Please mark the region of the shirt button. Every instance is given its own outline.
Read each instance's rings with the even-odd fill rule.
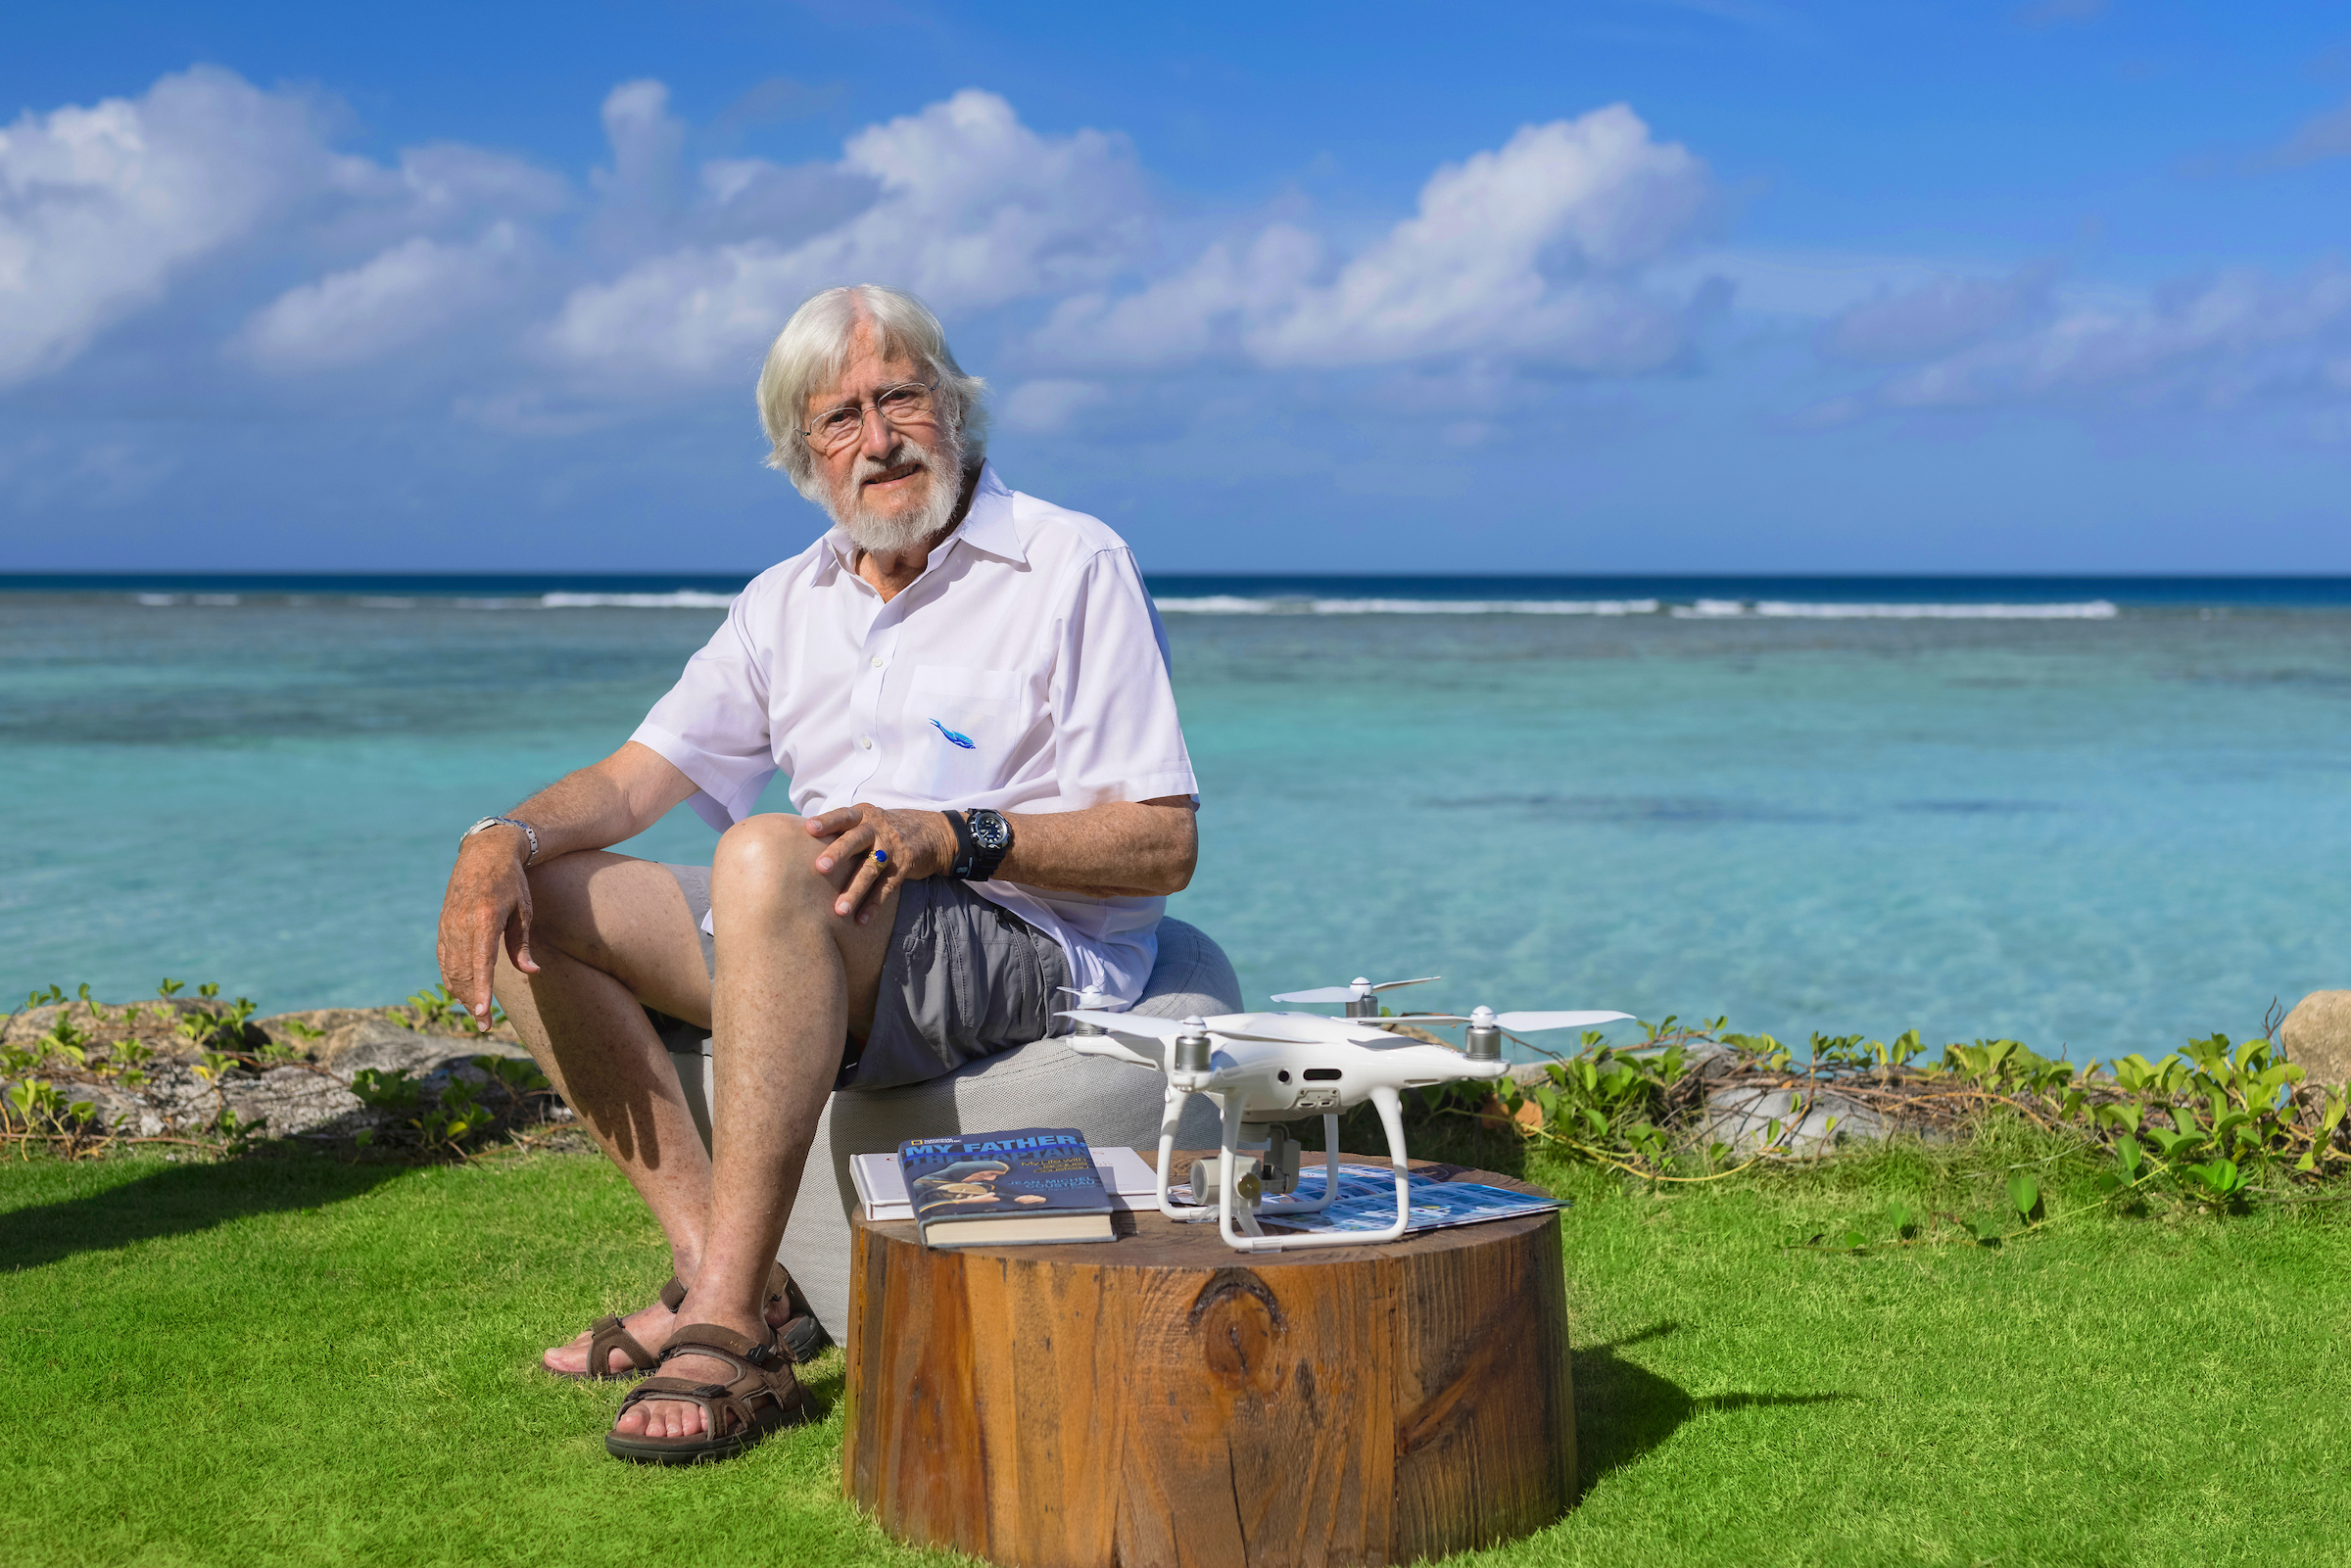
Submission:
[[[873,742],[871,736],[861,736],[859,742],[862,748],[871,749]]]
[[[883,656],[878,654],[872,657],[871,662],[872,666],[877,669],[883,668],[886,662]]]

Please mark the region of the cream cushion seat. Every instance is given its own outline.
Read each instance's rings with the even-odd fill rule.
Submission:
[[[1036,1041],[922,1082],[878,1091],[840,1090],[832,1095],[820,1119],[779,1256],[834,1341],[845,1344],[849,1300],[850,1216],[858,1204],[847,1164],[853,1154],[892,1151],[907,1138],[1038,1126],[1076,1126],[1092,1145],[1156,1148],[1165,1094],[1162,1075],[1132,1065],[1076,1053],[1065,1036]],[[1157,1017],[1210,1016],[1240,1011],[1241,993],[1231,965],[1214,940],[1185,922],[1163,918],[1158,927],[1158,956],[1142,997],[1131,1011]],[[709,1143],[710,1064],[706,1039],[698,1052],[671,1052],[705,1144]],[[1177,1147],[1203,1147],[1217,1142],[1216,1111],[1210,1101],[1194,1096],[1178,1128]]]

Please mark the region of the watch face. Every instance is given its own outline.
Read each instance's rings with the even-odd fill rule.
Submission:
[[[1012,837],[1009,826],[1001,815],[991,810],[978,809],[967,813],[967,819],[975,844],[984,852],[996,852],[1008,847]]]

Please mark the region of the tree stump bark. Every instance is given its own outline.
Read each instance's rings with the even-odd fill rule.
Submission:
[[[1225,1249],[1211,1225],[1174,1223],[1153,1212],[1116,1216],[1120,1239],[1104,1244],[932,1251],[919,1245],[912,1222],[854,1222],[843,1488],[900,1541],[944,1545],[1017,1568],[1400,1564],[1515,1538],[1555,1521],[1572,1501],[1576,1465],[1559,1220],[1556,1212],[1423,1233],[1384,1246],[1248,1256]],[[1504,1176],[1468,1171],[1462,1178],[1529,1190]]]

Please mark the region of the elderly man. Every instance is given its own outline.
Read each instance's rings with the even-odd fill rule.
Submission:
[[[1196,861],[1195,785],[1169,681],[1164,637],[1129,549],[1102,523],[1006,489],[984,459],[983,383],[962,373],[934,315],[911,296],[871,285],[820,293],[797,310],[771,347],[757,389],[771,458],[835,523],[810,548],[756,577],[626,745],[464,835],[442,911],[439,957],[451,990],[483,1017],[494,993],[552,1080],[651,1209],[668,1239],[675,1276],[657,1301],[546,1354],[551,1371],[603,1379],[660,1363],[625,1403],[606,1446],[623,1458],[680,1460],[733,1453],[800,1414],[801,1397],[777,1335],[791,1308],[774,1261],[821,1109],[835,1087],[912,1083],[1052,1032],[1060,986],[1134,999],[1150,974],[1164,896],[1186,885]],[[710,1029],[714,1062],[714,1146],[707,1157],[648,1008]],[[723,832],[708,870],[661,865],[607,852],[686,800]],[[750,814],[764,784],[785,773],[796,815]]]

